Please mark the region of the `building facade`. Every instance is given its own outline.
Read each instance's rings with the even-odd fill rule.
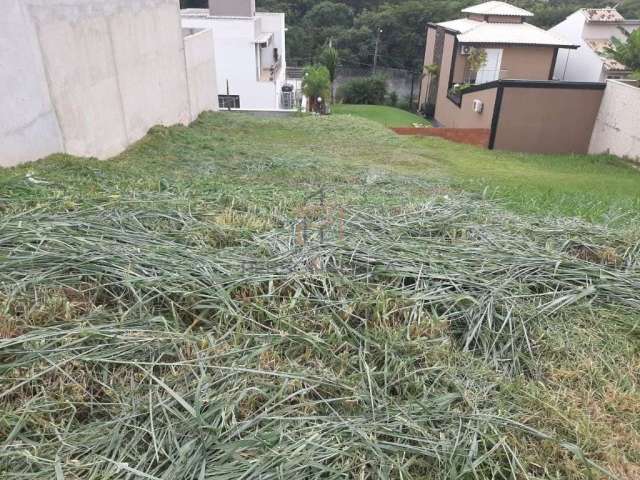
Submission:
[[[286,82],[286,38],[285,15],[281,13],[266,13],[256,12],[254,0],[211,0],[209,9],[185,9],[181,11],[182,27],[188,31],[195,29],[206,29],[212,31],[216,58],[217,84],[216,90],[220,108],[251,110],[274,110],[292,108],[290,95],[282,89]]]
[[[443,126],[456,127],[460,120],[460,94],[469,88],[500,80],[525,80],[534,81],[551,80],[559,49],[578,47],[565,39],[526,23],[526,19],[533,16],[530,12],[502,2],[493,1],[462,10],[465,18],[428,25],[426,30],[425,71],[437,70],[436,74],[425,74],[422,79],[420,101],[423,111],[430,113]],[[472,64],[471,58],[478,50],[485,54],[485,63],[479,67]],[[474,123],[483,123],[479,117],[484,112],[477,112]]]
[[[560,52],[554,74],[554,79],[568,81],[589,81],[598,82],[610,79],[626,79],[631,73],[627,67],[607,56],[605,50],[612,46],[611,39],[616,38],[624,42],[629,34],[640,27],[640,20],[627,20],[614,8],[605,8],[601,9],[581,9],[550,30],[550,32],[561,35],[581,47],[577,50]]]
[[[433,118],[436,126],[448,129],[471,130],[474,135],[484,132],[485,138],[483,145],[489,148],[537,153],[587,153],[591,135],[605,87],[604,83],[557,82],[552,80],[558,55],[562,49],[577,49],[578,46],[558,35],[545,31],[525,22],[534,14],[503,2],[492,1],[463,10],[464,18],[427,26],[425,58],[425,74],[421,85],[420,102],[423,113]]]

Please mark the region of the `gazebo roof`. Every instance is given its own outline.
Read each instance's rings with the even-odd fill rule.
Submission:
[[[480,15],[502,16],[523,17],[532,17],[535,15],[528,11],[501,1],[491,1],[463,9],[462,12],[467,14]]]

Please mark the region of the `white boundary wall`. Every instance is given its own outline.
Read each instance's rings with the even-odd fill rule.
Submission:
[[[184,38],[187,74],[191,109],[191,121],[195,120],[201,112],[209,110],[218,110],[217,84],[216,78],[215,55],[215,50],[213,40],[213,32],[210,30],[204,30]]]
[[[0,19],[0,149],[0,166],[11,166],[60,152],[103,159],[117,154],[142,137],[155,125],[188,124],[203,109],[217,109],[217,104],[197,91],[212,76],[202,64],[206,62],[215,70],[212,54],[199,52],[197,46],[191,47],[189,57],[194,78],[190,89],[185,51],[177,0],[2,0]],[[209,87],[215,93],[215,84]],[[196,102],[192,109],[191,98]]]
[[[607,86],[593,132],[589,152],[593,154],[608,153],[618,156],[640,161],[640,88],[635,87],[615,80],[608,80]]]

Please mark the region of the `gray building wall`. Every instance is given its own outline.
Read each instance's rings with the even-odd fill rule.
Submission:
[[[6,166],[37,158],[63,150],[62,138],[55,111],[49,95],[48,85],[35,26],[28,20],[30,13],[24,9],[21,0],[4,0],[0,19],[0,166]]]
[[[255,4],[255,0],[209,0],[209,4],[211,15],[218,16],[254,17],[256,11]]]

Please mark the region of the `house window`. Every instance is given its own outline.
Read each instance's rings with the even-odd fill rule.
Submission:
[[[218,95],[219,104],[219,108],[224,109],[234,108],[239,109],[240,107],[240,97],[237,95]]]

